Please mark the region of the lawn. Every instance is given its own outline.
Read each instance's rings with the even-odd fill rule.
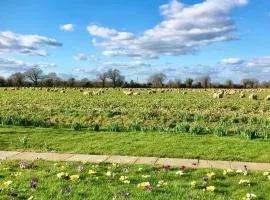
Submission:
[[[261,139],[250,140],[235,136],[221,137],[210,135],[197,135],[170,133],[149,132],[145,133],[139,132],[94,132],[87,130],[76,131],[69,129],[41,128],[27,128],[11,126],[12,127],[4,127],[0,128],[0,150],[19,150],[23,151],[56,152],[82,153],[89,154],[129,155],[142,156],[173,157],[183,158],[219,160],[230,160],[266,162],[270,162],[270,141]]]
[[[266,200],[270,198],[270,177],[268,172],[250,172],[246,170],[231,171],[230,169],[224,171],[212,169],[206,169],[186,168],[182,165],[175,169],[168,166],[128,165],[107,164],[107,163],[96,164],[76,162],[51,162],[39,160],[33,162],[23,161],[0,161],[0,195],[1,199],[26,199],[30,200],[67,199],[91,199],[95,200],[106,199],[137,199],[141,200],[146,199],[158,199],[162,200],[169,199],[190,199],[209,200],[242,199],[246,200],[255,199],[264,199]],[[253,198],[246,198],[251,195]]]

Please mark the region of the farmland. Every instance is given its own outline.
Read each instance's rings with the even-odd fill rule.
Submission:
[[[82,92],[78,89],[68,89],[63,92],[59,89],[54,91],[47,91],[44,89],[27,89],[3,91],[3,88],[1,91],[1,102],[0,121],[2,125],[10,125],[44,127],[71,128],[78,130],[85,128],[95,131],[100,131],[100,130],[116,132],[125,131],[148,131],[188,133],[198,135],[202,135],[211,134],[219,136],[236,135],[248,138],[269,138],[270,124],[269,114],[270,112],[270,102],[264,99],[270,92],[267,90],[255,91],[258,96],[258,100],[252,100],[247,97],[253,92],[249,90],[244,91],[246,98],[239,99],[239,91],[232,95],[226,95],[221,99],[213,99],[213,90],[192,90],[185,92],[178,90],[159,91],[155,94],[150,94],[145,90],[139,91],[141,95],[131,96],[125,95],[121,89],[109,89],[100,95],[90,96],[84,96]]]
[[[56,89],[34,88],[6,89],[2,88],[0,94],[0,150],[17,150],[24,151],[119,155],[146,156],[235,161],[270,162],[270,114],[270,102],[265,98],[270,94],[270,90],[224,90],[222,97],[213,98],[214,94],[218,94],[219,90],[175,89],[133,89],[83,89],[79,88],[69,89],[60,88]],[[95,199],[206,199],[269,199],[269,181],[268,172],[249,172],[245,174],[234,171],[229,173],[214,169],[184,169],[180,167],[173,168],[166,166],[134,165],[114,165],[106,163],[94,164],[93,163],[34,161],[34,167],[21,168],[19,161],[8,161],[1,161],[0,168],[0,193],[4,198],[37,199],[86,199],[91,196]],[[258,99],[249,99],[250,94],[256,94]],[[181,170],[185,174],[178,177]],[[216,174],[208,178],[209,173]],[[91,191],[87,188],[91,184]],[[84,169],[78,172],[77,168]],[[66,175],[59,178],[60,174]]]

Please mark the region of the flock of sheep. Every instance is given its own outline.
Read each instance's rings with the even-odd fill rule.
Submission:
[[[150,95],[153,94],[171,92],[182,92],[183,94],[187,94],[188,92],[197,91],[208,91],[205,89],[183,89],[165,88],[149,89],[151,88],[145,89],[142,88],[140,89],[137,88],[135,89],[128,88],[126,89],[117,88],[114,90],[121,91],[127,96],[137,96],[141,95],[143,91],[147,91],[145,92]],[[214,99],[220,99],[224,97],[225,96],[234,95],[238,94],[241,99],[246,97],[246,94],[243,92],[253,92],[247,97],[252,100],[258,100],[258,95],[254,92],[258,91],[262,91],[265,89],[256,89],[258,90],[252,89],[245,90],[235,89],[224,89],[226,90],[220,89],[221,90],[213,89],[207,89],[212,91],[211,95],[212,95]],[[103,89],[99,89],[95,91],[85,91],[84,89],[78,88],[74,88],[74,90],[78,90],[85,96],[98,96],[104,94],[107,89],[108,91],[108,88]],[[56,92],[65,93],[69,89],[65,88],[31,88],[31,90],[41,90],[45,89],[48,92]],[[27,88],[4,88],[4,91],[25,89]],[[270,95],[269,95],[265,97],[265,100],[270,101]]]

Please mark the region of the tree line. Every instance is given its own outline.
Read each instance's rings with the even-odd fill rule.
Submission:
[[[201,76],[196,79],[188,78],[182,82],[180,79],[172,80],[168,80],[168,77],[163,73],[159,73],[151,75],[148,79],[146,83],[139,83],[132,80],[127,82],[124,77],[119,70],[115,69],[109,69],[108,71],[98,74],[97,78],[91,80],[86,78],[80,79],[70,78],[66,80],[59,78],[57,74],[53,72],[46,74],[39,68],[31,68],[24,72],[25,73],[18,72],[11,74],[8,78],[0,77],[0,87],[104,87],[140,88],[205,88],[270,88],[270,81],[266,82],[260,82],[256,79],[250,78],[244,79],[239,83],[235,83],[234,84],[232,80],[228,80],[224,83],[212,82],[210,76]]]

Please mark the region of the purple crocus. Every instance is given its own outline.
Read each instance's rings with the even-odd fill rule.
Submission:
[[[19,164],[20,168],[24,169],[26,165],[26,162],[24,161],[19,161]]]
[[[208,177],[206,176],[205,175],[202,179],[203,182],[208,182]]]
[[[70,187],[67,187],[66,190],[67,193],[70,193],[72,191]]]
[[[38,178],[34,177],[32,179],[32,183],[37,183],[38,182]]]
[[[84,171],[84,167],[83,166],[79,166],[77,171],[79,172],[83,172]]]
[[[13,198],[18,196],[18,194],[13,192],[9,192],[11,193],[8,193],[7,197],[8,196]]]
[[[37,183],[31,183],[31,186],[30,186],[32,189],[36,189],[37,187]]]

